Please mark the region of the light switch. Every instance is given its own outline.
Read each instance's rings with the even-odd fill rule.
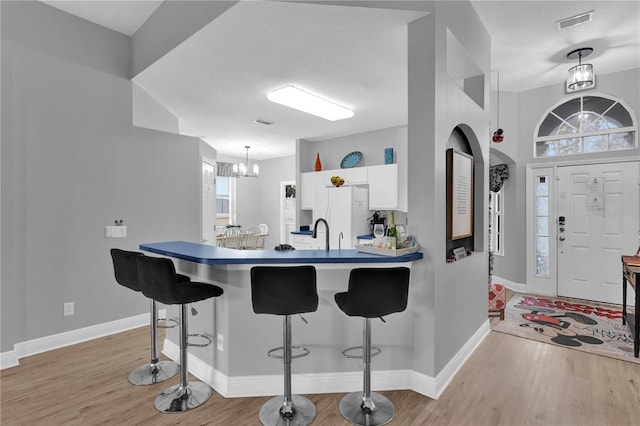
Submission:
[[[125,238],[127,235],[127,227],[123,225],[124,226],[106,226],[105,229],[105,238]]]

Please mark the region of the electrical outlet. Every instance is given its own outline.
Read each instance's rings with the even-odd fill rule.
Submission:
[[[64,316],[73,316],[74,314],[74,302],[65,302],[63,306],[63,312]]]
[[[217,336],[217,350],[222,352],[224,349],[224,345],[223,343],[224,339],[222,334],[218,333]]]

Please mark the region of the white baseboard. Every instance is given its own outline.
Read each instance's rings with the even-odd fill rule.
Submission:
[[[482,325],[435,378],[412,370],[401,370],[371,371],[371,378],[372,388],[378,391],[407,389],[415,391],[436,400],[444,391],[460,368],[490,331],[488,319]],[[218,393],[226,398],[237,397],[251,397],[279,395],[282,391],[282,375],[239,376],[233,377],[226,376],[189,352],[188,357],[189,372],[199,379],[208,384]],[[362,388],[362,371],[349,372],[292,374],[292,385],[298,394],[335,393],[344,393],[356,391]],[[163,353],[172,360],[179,362],[179,346],[172,341],[165,339]]]
[[[0,369],[10,368],[19,365],[19,359],[25,357],[71,345],[117,333],[147,325],[149,325],[150,319],[150,313],[146,313],[131,317],[61,333],[14,344],[14,351],[3,352],[0,357]],[[159,311],[159,317],[166,317],[166,308]]]
[[[17,354],[15,350],[11,351],[3,352],[0,355],[0,369],[4,369],[17,366],[19,365],[18,358]]]
[[[494,275],[493,277],[493,281],[502,284],[506,287],[513,291],[522,293],[526,293],[526,285],[522,283],[517,283],[501,277]]]
[[[417,392],[422,393],[435,399],[439,398],[459,370],[479,345],[490,332],[490,322],[488,318],[465,344],[437,375],[435,381],[436,388],[434,396],[429,395],[418,389],[412,389]]]

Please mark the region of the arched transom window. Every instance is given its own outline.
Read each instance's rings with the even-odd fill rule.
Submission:
[[[552,157],[577,154],[584,154],[629,149],[637,147],[637,127],[633,115],[618,101],[600,96],[579,96],[554,107],[538,125],[535,140],[535,157]]]

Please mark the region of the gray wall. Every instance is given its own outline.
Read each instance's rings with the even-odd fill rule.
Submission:
[[[412,275],[412,287],[410,298],[414,320],[414,370],[434,377],[438,374],[486,320],[487,254],[483,248],[486,242],[487,180],[486,168],[488,164],[489,153],[488,140],[482,136],[488,134],[489,114],[463,92],[446,73],[447,30],[450,30],[485,76],[485,101],[489,97],[490,38],[472,6],[467,2],[434,2],[434,14],[409,23],[409,77],[408,158],[409,181],[408,232],[416,235],[423,249],[426,261],[416,263]],[[452,130],[457,126],[461,126],[469,140],[475,161],[475,179],[474,234],[476,251],[472,256],[453,263],[446,263],[444,255],[446,244],[446,145]]]
[[[295,181],[295,156],[288,156],[259,162],[260,168],[260,175],[257,179],[249,178],[238,178],[236,191],[237,199],[237,222],[244,226],[256,226],[264,222],[269,228],[269,235],[265,240],[265,248],[270,249],[281,243],[280,238],[281,227],[280,214],[280,181]]]
[[[518,93],[501,93],[501,108],[500,125],[505,131],[505,141],[500,144],[492,144],[492,150],[503,152],[517,162],[510,170],[510,177],[505,186],[505,249],[507,253],[504,257],[496,256],[494,263],[494,275],[522,284],[526,283],[526,164],[555,164],[573,161],[577,162],[594,161],[617,158],[626,159],[640,157],[640,149],[599,153],[577,156],[564,156],[553,158],[533,158],[533,148],[535,127],[550,108],[563,100],[575,95],[566,95],[564,81],[557,84]],[[603,75],[597,75],[596,89],[582,92],[582,94],[605,94],[621,99],[635,114],[636,122],[640,117],[640,68]]]
[[[280,238],[281,227],[280,218],[280,181],[296,181],[295,155],[266,160],[254,161],[260,165],[260,174],[258,178],[236,178],[236,223],[244,227],[255,226],[264,222],[269,228],[269,235],[265,240],[265,248],[271,249],[282,242]],[[239,158],[222,155],[218,156],[219,161],[232,162],[244,162],[246,158]],[[250,154],[249,161],[252,166],[254,162]]]
[[[16,343],[148,312],[148,302],[144,297],[116,284],[108,248],[137,249],[139,243],[175,239],[198,240],[200,230],[200,147],[197,139],[137,128],[131,126],[130,38],[36,2],[2,2],[2,191],[1,195],[2,259],[1,315],[2,319],[2,351],[11,351]],[[112,224],[115,219],[123,219],[128,227],[128,237],[124,239],[104,239],[104,226]],[[75,316],[63,317],[63,302],[75,301]]]

